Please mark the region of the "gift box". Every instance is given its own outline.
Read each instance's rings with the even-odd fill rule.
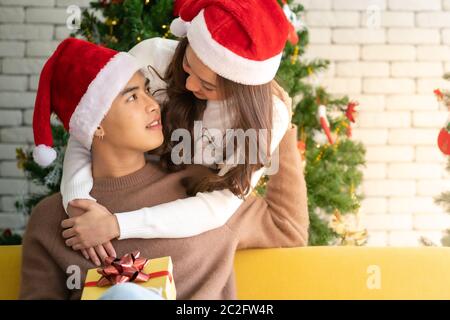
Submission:
[[[153,288],[160,292],[163,297],[168,300],[176,300],[176,289],[173,277],[173,264],[170,256],[152,259],[140,258],[140,251],[124,255],[122,258],[107,257],[105,261],[105,266],[101,268],[88,270],[81,299],[84,300],[96,300],[113,285],[126,282],[133,282],[147,288]]]

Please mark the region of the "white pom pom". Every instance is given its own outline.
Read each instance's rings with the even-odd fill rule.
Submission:
[[[180,18],[177,18],[173,20],[170,26],[170,29],[171,33],[177,37],[185,37],[187,34],[188,27],[190,26],[190,23],[185,21]]]
[[[55,160],[57,155],[56,151],[52,148],[42,144],[36,147],[33,151],[33,157],[34,161],[42,167],[46,167],[48,166]]]

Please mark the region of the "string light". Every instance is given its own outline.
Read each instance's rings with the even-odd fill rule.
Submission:
[[[111,37],[113,34],[113,28],[116,24],[117,26],[118,20],[114,18],[115,19],[112,19],[108,18],[107,20],[106,18],[105,24],[109,26],[109,32]]]
[[[315,160],[317,162],[319,162],[322,158],[324,153],[324,149],[322,149],[319,153]]]
[[[298,59],[299,52],[299,48],[297,44],[294,49],[294,52],[291,58],[291,64],[295,64],[295,63]]]

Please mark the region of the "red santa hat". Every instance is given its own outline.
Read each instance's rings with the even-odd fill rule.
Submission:
[[[56,151],[52,148],[53,140],[50,122],[51,113],[55,113],[61,121],[67,131],[83,145],[90,150],[94,133],[109,110],[115,97],[120,93],[136,71],[140,69],[137,60],[129,54],[102,47],[80,39],[68,38],[62,42],[45,64],[40,76],[33,117],[33,126],[35,145],[33,156],[35,162],[44,167],[50,165],[56,157]]]
[[[276,0],[247,0],[243,1],[225,0],[183,0],[178,3],[175,12],[179,12],[180,17],[174,20],[171,25],[171,32],[176,36],[180,37],[187,36],[190,45],[202,62],[215,72],[225,78],[238,83],[249,85],[256,85],[268,83],[274,78],[280,64],[282,52],[287,41],[290,25],[281,7]]]

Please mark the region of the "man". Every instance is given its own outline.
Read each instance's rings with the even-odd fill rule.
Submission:
[[[115,55],[108,51],[109,57],[86,84],[86,92],[79,90],[81,97],[69,99],[72,105],[71,112],[63,112],[57,108],[59,99],[47,99],[47,105],[52,100],[53,109],[68,128],[69,118],[71,134],[82,140],[91,151],[94,185],[91,194],[111,212],[124,212],[185,198],[186,193],[182,183],[182,179],[209,169],[201,166],[190,166],[184,171],[168,174],[154,164],[145,162],[144,153],[159,146],[162,142],[158,124],[153,129],[151,123],[158,122],[159,107],[148,92],[146,79],[138,72],[126,75],[118,71],[120,67],[109,64],[115,61]],[[308,218],[305,181],[303,177],[299,154],[296,145],[296,128],[290,128],[279,146],[280,160],[279,172],[269,180],[265,198],[249,197],[224,226],[193,237],[178,239],[132,239],[111,241],[118,256],[137,250],[141,251],[141,257],[152,258],[171,255],[174,265],[173,275],[176,285],[178,299],[236,299],[233,270],[234,256],[236,249],[272,247],[289,247],[306,245],[308,236]],[[96,266],[77,252],[66,246],[62,235],[61,223],[66,217],[59,192],[43,200],[35,207],[28,223],[23,245],[23,257],[20,299],[79,299],[87,270]],[[86,52],[78,47],[86,46],[98,55],[97,48],[74,39],[62,43],[43,70],[43,77],[58,78],[59,63],[74,64],[75,57],[69,52]],[[94,101],[114,95],[100,112],[102,118],[81,111],[86,94]],[[114,90],[106,89],[108,84],[96,86],[98,79],[104,79],[104,72],[111,77],[116,71]],[[70,97],[75,93],[70,86],[81,82],[76,79],[68,79],[57,95],[63,92]],[[35,112],[35,120],[50,113],[39,108],[50,108],[37,102]],[[48,148],[51,144],[46,136],[38,137],[35,142]],[[41,97],[41,82],[45,85],[42,74],[37,100]],[[98,111],[91,106],[84,108],[97,115]],[[71,105],[67,99],[63,99],[65,108]],[[49,161],[39,153],[35,158]],[[78,57],[86,64],[88,57]],[[80,282],[72,281],[78,274]],[[100,89],[93,94],[92,89]],[[64,74],[73,74],[67,70]],[[134,72],[132,67],[127,72]]]

